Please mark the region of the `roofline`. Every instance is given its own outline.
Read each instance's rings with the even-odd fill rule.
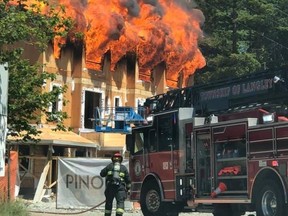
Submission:
[[[109,146],[103,147],[105,146],[101,146],[100,149],[102,151],[124,151],[126,150],[122,147],[117,147]]]
[[[91,143],[86,143],[80,142],[57,140],[41,139],[38,143],[37,141],[37,145],[49,145],[51,144],[55,146],[80,147],[87,147],[100,149],[100,145],[96,143],[95,144]],[[36,143],[32,141],[22,142],[16,141],[14,140],[9,142],[13,145],[15,145],[36,144]]]

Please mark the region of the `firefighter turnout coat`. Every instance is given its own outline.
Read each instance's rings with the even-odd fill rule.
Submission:
[[[119,162],[115,162],[111,163],[101,170],[100,175],[101,177],[105,177],[106,179],[106,184],[105,195],[106,199],[105,210],[105,216],[110,216],[112,212],[112,209],[113,199],[116,198],[117,204],[116,212],[116,216],[121,215],[124,213],[124,202],[127,197],[127,191],[130,190],[131,181],[130,178],[127,168]]]

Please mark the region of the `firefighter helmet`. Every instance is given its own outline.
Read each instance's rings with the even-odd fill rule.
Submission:
[[[119,153],[115,153],[112,157],[112,159],[111,157],[112,162],[116,162],[117,161],[121,163],[123,160],[123,158],[121,154]]]

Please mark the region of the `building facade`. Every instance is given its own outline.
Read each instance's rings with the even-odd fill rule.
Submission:
[[[167,91],[165,79],[165,70],[164,65],[157,66],[152,73],[154,78],[149,82],[145,82],[139,79],[139,75],[136,55],[127,55],[118,62],[115,68],[110,68],[110,57],[109,53],[105,54],[101,66],[102,70],[98,71],[87,69],[85,63],[85,50],[81,48],[77,48],[68,45],[61,49],[60,57],[55,59],[54,54],[53,47],[51,44],[43,54],[38,52],[32,47],[25,47],[24,57],[31,59],[32,62],[37,62],[44,65],[44,70],[50,73],[55,73],[57,78],[52,82],[47,81],[43,87],[44,91],[50,91],[56,86],[67,86],[67,90],[64,95],[59,95],[59,101],[48,108],[50,109],[66,111],[69,117],[65,122],[65,126],[72,128],[74,132],[99,145],[99,147],[93,156],[96,157],[110,157],[113,153],[125,150],[125,135],[122,134],[100,133],[95,132],[95,120],[96,108],[99,107],[105,110],[105,114],[109,115],[113,111],[110,107],[124,106],[137,107],[143,105],[146,98]],[[63,99],[67,101],[64,106]],[[44,128],[46,123],[43,121]]]

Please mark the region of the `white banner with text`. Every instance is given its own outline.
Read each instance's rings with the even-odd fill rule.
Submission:
[[[0,177],[6,176],[5,175],[5,163],[6,145],[7,125],[7,114],[8,110],[7,106],[8,102],[8,80],[9,75],[8,74],[7,64],[0,64]]]
[[[80,158],[58,158],[58,170],[57,193],[57,199],[56,204],[57,208],[87,208],[95,206],[105,200],[104,192],[105,188],[105,178],[100,177],[100,171],[112,161],[108,159]],[[122,164],[128,167],[128,160],[124,160]]]

